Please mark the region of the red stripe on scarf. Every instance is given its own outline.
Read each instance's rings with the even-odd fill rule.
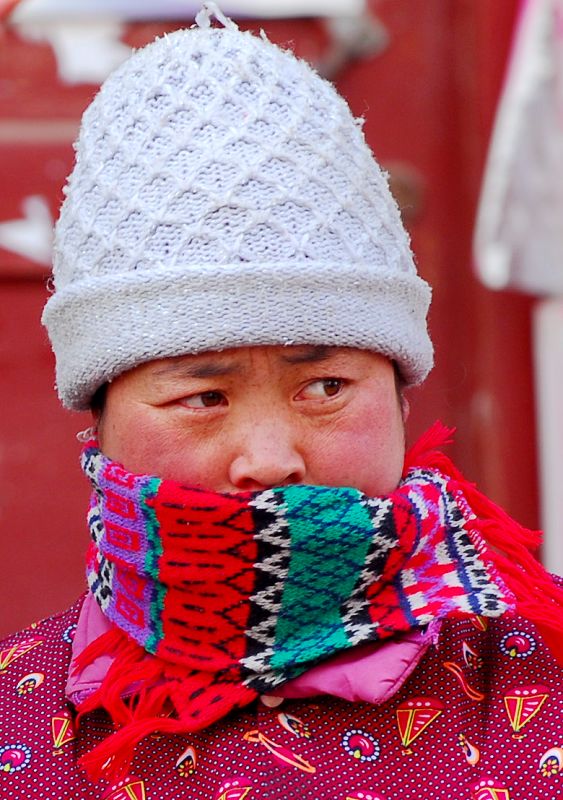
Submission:
[[[185,652],[187,639],[194,645],[194,655],[190,667],[215,672],[231,667],[245,656],[245,633],[250,613],[250,598],[254,591],[254,572],[251,567],[257,561],[257,546],[253,536],[254,524],[246,493],[224,497],[218,506],[215,494],[186,487],[179,496],[177,484],[163,480],[156,497],[147,502],[154,508],[160,523],[160,536],[166,557],[162,556],[159,563],[159,579],[165,584],[178,583],[178,571],[181,564],[183,591],[165,596],[162,614],[163,638],[155,654],[165,660],[178,660],[178,652]],[[201,609],[196,629],[187,628],[185,609],[178,606],[182,603]],[[179,502],[192,509],[188,526],[177,506]],[[216,644],[219,640],[221,644],[220,650]],[[240,569],[245,564],[249,569]]]

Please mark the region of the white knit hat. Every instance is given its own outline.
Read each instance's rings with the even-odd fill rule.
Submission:
[[[396,361],[407,384],[423,381],[432,365],[432,348],[425,325],[431,290],[415,271],[407,237],[385,178],[367,146],[360,125],[333,87],[295,56],[248,32],[242,32],[208,2],[192,28],[167,35],[137,52],[109,77],[84,115],[77,147],[77,158],[56,229],[54,256],[54,292],[42,314],[56,355],[58,392],[65,406],[85,409],[97,387],[121,373],[150,359],[246,345],[275,344],[314,344],[348,346],[377,351]],[[226,27],[211,28],[211,10]]]

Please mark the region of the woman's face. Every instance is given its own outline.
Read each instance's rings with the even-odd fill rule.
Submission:
[[[373,496],[393,491],[400,479],[404,455],[404,418],[406,411],[397,391],[394,368],[388,359],[372,352],[342,347],[295,346],[252,346],[151,361],[117,377],[108,387],[104,409],[98,421],[99,439],[103,452],[133,472],[155,475],[222,492],[256,490],[295,483],[353,487]]]

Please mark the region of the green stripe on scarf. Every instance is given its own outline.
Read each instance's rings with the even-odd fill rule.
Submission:
[[[142,510],[146,523],[147,538],[149,545],[145,561],[145,568],[154,580],[154,589],[150,606],[150,613],[154,632],[147,641],[146,648],[148,652],[154,653],[163,636],[162,621],[162,614],[166,589],[158,580],[159,568],[159,560],[162,553],[162,543],[160,537],[160,525],[153,507],[147,504],[147,500],[156,496],[163,480],[156,478],[149,478],[139,493],[142,503]]]
[[[357,502],[360,494],[357,490],[316,487],[313,493],[308,486],[292,486],[289,491],[283,488],[274,490],[283,500],[291,537],[289,570],[284,585],[281,607],[276,625],[274,651],[271,663],[272,669],[278,669],[310,659],[313,652],[320,657],[350,646],[341,615],[342,604],[349,599],[364,565],[374,533],[372,522],[364,506]]]

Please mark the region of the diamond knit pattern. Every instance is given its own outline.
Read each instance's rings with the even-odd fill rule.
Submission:
[[[391,249],[388,241],[396,237],[397,217],[394,203],[384,190],[385,180],[366,150],[360,128],[352,124],[347,107],[327,82],[317,79],[313,84],[311,68],[286,52],[269,47],[248,33],[214,30],[205,33],[205,41],[193,32],[174,33],[129,61],[101,91],[98,100],[85,115],[79,162],[68,187],[78,199],[68,203],[59,226],[59,262],[56,280],[58,288],[73,278],[155,269],[165,255],[168,266],[309,261],[382,263],[385,253],[389,268],[410,274],[412,266],[404,234]],[[129,91],[118,94],[113,89],[116,81],[125,82]],[[139,81],[136,74],[141,64],[150,80]],[[70,262],[70,246],[82,255],[78,262]]]
[[[299,670],[304,662],[322,657],[324,653],[345,649],[350,645],[341,612],[353,591],[359,574],[365,562],[374,533],[369,513],[360,501],[361,493],[352,489],[337,489],[320,487],[312,494],[308,486],[298,486],[277,491],[284,497],[288,522],[291,532],[291,558],[282,598],[282,612],[279,616],[276,632],[276,646],[271,665],[276,670],[286,671],[294,666]]]
[[[75,162],[56,230],[54,257],[54,292],[43,315],[57,354],[58,388],[65,402],[78,408],[100,383],[146,359],[252,344],[338,344],[376,350],[398,361],[407,382],[422,380],[433,360],[424,320],[430,297],[428,286],[417,276],[405,231],[382,172],[366,144],[360,125],[333,87],[294,55],[232,25],[228,28],[176,31],[136,53],[108,79],[84,115]]]

